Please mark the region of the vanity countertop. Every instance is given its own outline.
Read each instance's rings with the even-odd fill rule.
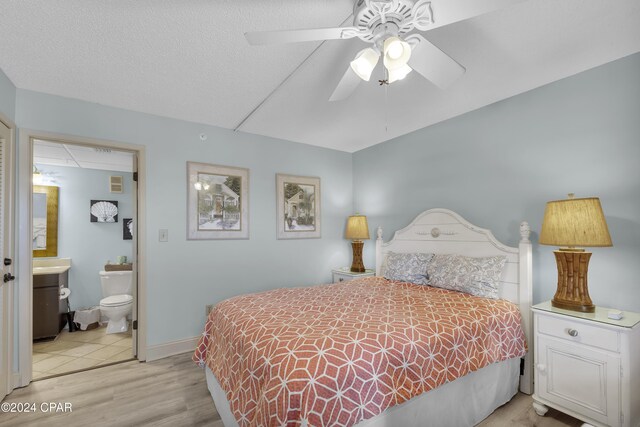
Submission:
[[[48,259],[33,259],[33,275],[58,274],[64,273],[70,269],[71,265],[71,258],[52,258]]]
[[[68,266],[53,266],[51,267],[33,267],[33,275],[57,274],[60,274],[65,272],[69,270],[71,268]]]

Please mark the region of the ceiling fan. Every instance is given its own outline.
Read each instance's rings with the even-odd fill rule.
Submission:
[[[413,30],[426,31],[476,16],[523,0],[356,0],[353,13],[353,26],[346,27],[274,31],[247,32],[245,36],[250,44],[255,45],[339,39],[348,39],[356,37],[372,45],[358,52],[355,58],[350,64],[329,100],[336,101],[348,98],[362,80],[368,81],[381,55],[386,72],[386,79],[380,82],[389,84],[402,79],[413,70],[443,90],[465,73],[465,68],[418,33],[410,34]]]

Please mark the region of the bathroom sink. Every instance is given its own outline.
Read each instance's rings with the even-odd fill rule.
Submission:
[[[33,275],[56,274],[60,274],[65,272],[69,270],[71,266],[45,266],[41,267],[33,267]]]
[[[71,266],[71,258],[57,258],[55,259],[33,259],[33,269],[32,274],[35,275],[62,274],[69,270]]]

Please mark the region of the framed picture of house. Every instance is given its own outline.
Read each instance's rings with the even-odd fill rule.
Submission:
[[[280,174],[276,174],[277,204],[277,239],[321,238],[321,205],[320,178]]]
[[[187,226],[187,240],[225,239],[249,239],[249,222],[248,218],[249,208],[248,202],[249,188],[249,169],[193,162],[187,162],[187,187],[188,200],[187,213],[188,217]]]

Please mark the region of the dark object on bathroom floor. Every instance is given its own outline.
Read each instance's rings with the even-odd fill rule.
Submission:
[[[105,271],[132,271],[132,263],[126,263],[124,264],[108,264],[104,265]]]
[[[79,329],[73,321],[74,311],[70,311],[70,312],[65,313],[66,321],[68,328],[69,333],[75,332]]]
[[[90,330],[96,329],[101,325],[97,322],[92,323],[88,324],[85,330],[87,331]],[[74,324],[75,330],[83,332],[82,331],[80,324],[74,322]]]

